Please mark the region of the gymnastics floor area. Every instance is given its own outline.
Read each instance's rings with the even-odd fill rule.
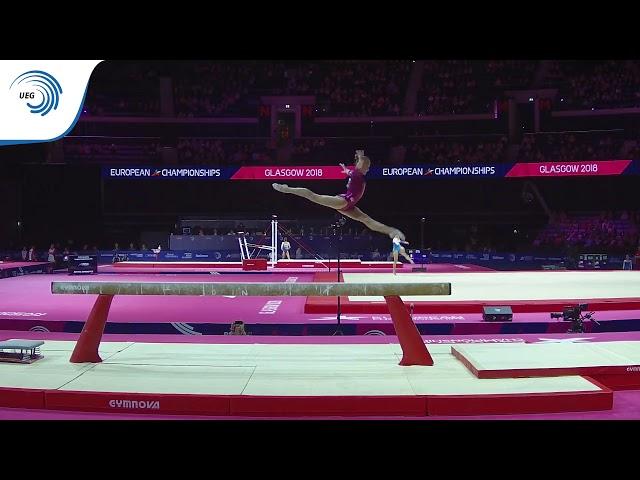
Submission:
[[[337,335],[336,309],[308,313],[313,297],[263,297],[115,296],[100,349],[103,363],[69,363],[71,352],[95,300],[95,295],[51,295],[51,282],[77,280],[65,274],[24,275],[0,280],[0,339],[43,339],[42,359],[28,365],[0,363],[0,418],[21,418],[25,411],[36,412],[36,418],[67,418],[74,413],[89,418],[577,418],[640,418],[640,341],[639,274],[635,272],[498,272],[442,266],[436,271],[391,273],[384,268],[342,272],[345,283],[451,282],[451,297],[404,297],[434,362],[433,366],[399,366],[402,351],[381,297],[342,297],[341,335]],[[311,282],[337,278],[334,272],[298,271],[186,273],[104,273],[83,277],[83,281],[157,282]],[[568,322],[550,318],[550,312],[575,303],[587,303],[601,325],[589,323],[585,334],[567,334]],[[481,318],[483,305],[511,305],[514,313],[512,322],[486,322]],[[249,336],[223,335],[235,320],[244,320]]]

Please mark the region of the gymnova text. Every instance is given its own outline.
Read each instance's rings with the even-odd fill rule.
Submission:
[[[160,409],[160,405],[159,401],[129,400],[110,400],[108,403],[109,407],[114,408],[139,409],[149,409],[158,410]]]
[[[2,311],[1,313],[0,311],[0,316],[13,316],[32,317],[36,317],[43,316],[47,315],[47,313],[41,312],[6,312]]]
[[[164,169],[138,168],[111,168],[109,171],[109,177],[221,177],[221,169],[217,168],[203,169],[188,168]]]

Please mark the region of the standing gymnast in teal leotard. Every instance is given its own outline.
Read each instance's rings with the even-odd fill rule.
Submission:
[[[400,240],[397,236],[393,238],[392,243],[393,265],[393,274],[396,275],[396,267],[398,260],[398,255],[400,254],[406,258],[411,264],[414,264],[413,260],[409,257],[404,248],[401,244],[408,244],[408,242],[404,242]]]

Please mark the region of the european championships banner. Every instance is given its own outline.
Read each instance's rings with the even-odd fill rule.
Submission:
[[[413,165],[399,167],[373,166],[367,174],[367,179],[416,179],[425,180],[443,178],[507,178],[530,177],[567,177],[610,176],[634,174],[640,173],[640,162],[632,160],[603,160],[593,161],[464,165],[453,166]],[[200,166],[160,167],[137,166],[102,167],[102,178],[117,179],[186,179],[219,180],[345,180],[346,176],[340,166],[251,166],[216,168],[204,168]]]

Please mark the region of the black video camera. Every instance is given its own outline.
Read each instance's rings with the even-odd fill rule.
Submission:
[[[583,315],[582,313],[588,309],[588,304],[579,304],[576,306],[565,306],[562,313],[554,312],[551,313],[551,318],[562,318],[562,320],[572,322],[568,333],[584,333],[584,320],[592,320],[595,324],[600,325],[593,317],[593,312],[587,313]]]
[[[553,312],[550,314],[551,318],[561,318],[566,321],[570,321],[573,319],[580,317],[581,313],[587,310],[589,304],[580,304],[576,306],[565,306],[562,313],[557,312]]]

